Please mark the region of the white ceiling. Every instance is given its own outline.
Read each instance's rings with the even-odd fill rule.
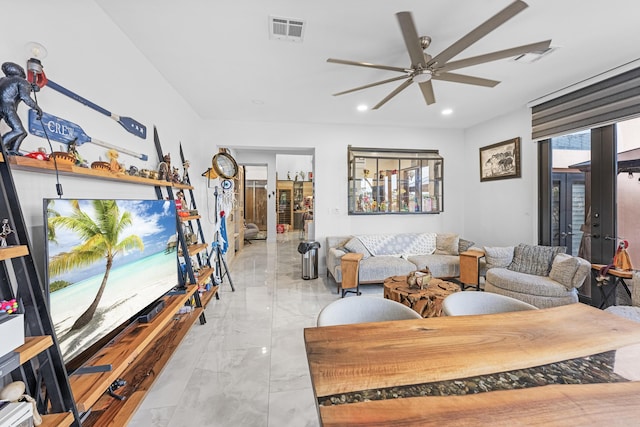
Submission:
[[[180,0],[94,0],[203,119],[407,126],[463,129],[522,107],[532,100],[636,59],[640,55],[636,44],[640,38],[640,4],[635,0],[528,0],[529,7],[456,57],[460,59],[548,39],[557,50],[536,62],[527,65],[507,59],[464,69],[455,72],[502,81],[495,88],[488,88],[434,80],[436,104],[426,106],[418,87],[414,84],[376,111],[357,112],[355,107],[361,103],[372,107],[397,86],[396,82],[337,97],[330,94],[396,76],[395,72],[327,63],[328,57],[403,67],[408,67],[410,62],[395,15],[399,11],[411,11],[419,34],[431,36],[433,42],[427,52],[434,56],[509,4],[512,0],[238,0],[232,1]],[[269,40],[269,15],[306,21],[303,43]],[[445,117],[441,114],[443,108],[453,108],[454,114]]]

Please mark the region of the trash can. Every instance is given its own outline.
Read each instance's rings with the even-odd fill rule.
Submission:
[[[302,256],[302,279],[306,280],[318,278],[318,248],[320,248],[320,243],[316,241],[303,241],[298,246],[298,251]]]

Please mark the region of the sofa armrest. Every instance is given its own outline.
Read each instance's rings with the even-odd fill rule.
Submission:
[[[327,269],[334,278],[335,280],[335,270],[337,266],[340,266],[341,262],[341,258],[347,253],[340,249],[334,248],[330,248],[327,252],[326,263]]]
[[[576,257],[578,260],[578,268],[572,279],[571,283],[574,288],[578,288],[582,286],[585,280],[590,274],[591,266],[590,262],[580,257]]]

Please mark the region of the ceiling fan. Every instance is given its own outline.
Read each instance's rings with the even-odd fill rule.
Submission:
[[[513,17],[518,13],[529,6],[521,0],[517,0],[467,34],[440,53],[433,57],[425,52],[431,41],[431,37],[425,36],[419,37],[412,17],[411,12],[400,12],[396,14],[411,62],[409,68],[373,64],[372,63],[328,58],[327,62],[400,72],[404,75],[380,81],[333,94],[337,96],[400,80],[405,81],[371,109],[378,109],[414,82],[419,84],[422,93],[427,105],[435,103],[435,98],[432,80],[438,80],[489,87],[494,87],[499,81],[459,74],[450,72],[454,70],[536,51],[542,51],[549,48],[551,40],[534,43],[459,60],[449,62],[452,58]]]

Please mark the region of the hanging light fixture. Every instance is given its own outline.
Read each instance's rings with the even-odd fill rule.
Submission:
[[[37,42],[30,42],[25,45],[25,49],[28,57],[27,64],[27,75],[28,81],[40,88],[44,87],[47,83],[47,79],[43,69],[43,66],[41,60],[45,58],[48,54],[47,49],[41,44]]]

